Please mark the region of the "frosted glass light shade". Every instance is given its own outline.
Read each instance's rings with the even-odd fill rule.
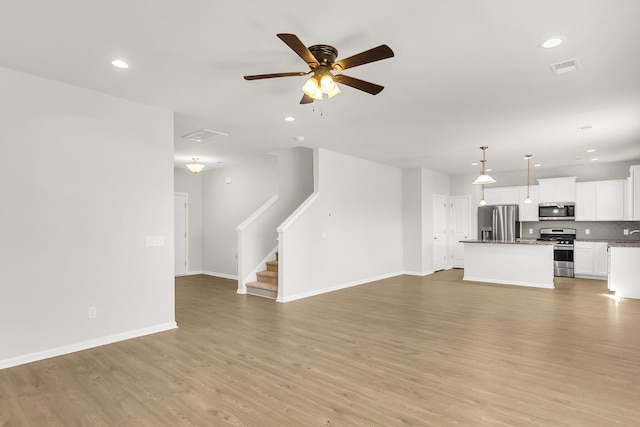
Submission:
[[[530,196],[528,195],[527,195],[523,202],[523,203],[528,204],[532,203],[532,200]]]
[[[193,162],[193,163],[188,164],[184,165],[193,173],[196,174],[202,171],[205,167],[205,166],[206,165],[197,163],[198,158],[192,158]]]
[[[480,174],[473,183],[474,184],[491,184],[496,182],[497,181],[490,176],[491,175],[485,174]]]
[[[319,88],[318,87],[318,80],[314,77],[310,77],[305,83],[302,87],[303,92],[308,96],[314,98],[315,98],[316,94],[316,92]]]

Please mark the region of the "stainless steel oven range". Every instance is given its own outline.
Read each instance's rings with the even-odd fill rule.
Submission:
[[[554,276],[565,277],[574,277],[574,242],[576,234],[576,229],[556,228],[544,228],[540,230],[540,241],[554,241]]]

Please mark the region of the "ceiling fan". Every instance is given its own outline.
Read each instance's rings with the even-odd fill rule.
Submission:
[[[315,100],[322,100],[325,95],[330,98],[340,93],[337,82],[374,95],[380,93],[385,87],[342,74],[333,75],[333,72],[338,72],[361,65],[393,57],[395,53],[386,45],[381,45],[341,60],[337,61],[338,52],[336,48],[328,45],[314,45],[307,48],[299,38],[293,34],[281,33],[276,35],[301,58],[306,62],[311,71],[306,72],[290,72],[254,75],[243,76],[247,80],[254,80],[283,77],[302,76],[313,73],[302,88],[304,95],[299,103],[304,104],[311,103]]]

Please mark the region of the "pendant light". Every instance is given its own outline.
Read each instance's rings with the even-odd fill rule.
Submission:
[[[187,164],[185,165],[192,173],[197,174],[202,171],[205,167],[205,165],[197,162],[200,158],[192,158],[193,162],[194,163]]]
[[[482,168],[480,176],[479,175],[473,183],[474,184],[491,184],[496,182],[496,180],[494,179],[485,172],[485,165],[486,161],[485,156],[485,152],[488,147],[489,146],[481,146],[480,149],[482,149],[483,153],[483,159],[481,160],[482,164]]]
[[[523,202],[523,203],[528,204],[532,203],[532,200],[530,196],[530,161],[532,157],[532,154],[528,154],[524,157],[527,161],[527,194]]]
[[[479,203],[480,206],[483,206],[487,204],[486,199],[485,201],[484,190],[485,186],[483,183],[481,186],[481,199]]]

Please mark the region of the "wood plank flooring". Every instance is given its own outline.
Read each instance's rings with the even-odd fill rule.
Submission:
[[[605,281],[557,279],[557,289],[551,290],[462,282],[462,270],[451,270],[424,277],[401,276],[281,305],[269,299],[236,294],[234,281],[203,276],[176,279],[176,313],[178,329],[0,371],[0,426],[581,426],[640,426],[640,300],[615,301],[606,297]]]

